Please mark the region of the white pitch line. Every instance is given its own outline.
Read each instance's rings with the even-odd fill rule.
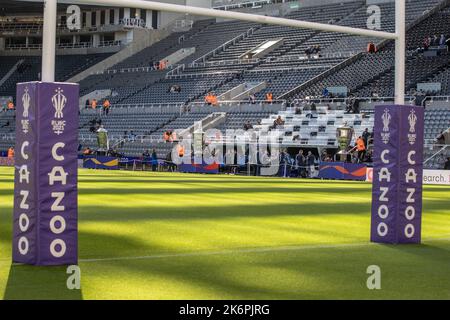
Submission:
[[[314,249],[324,249],[343,248],[367,246],[373,245],[374,246],[379,244],[368,242],[362,243],[353,243],[333,244],[293,246],[267,247],[255,248],[213,251],[182,253],[173,253],[150,255],[146,256],[124,257],[97,258],[87,259],[80,259],[79,262],[98,262],[115,261],[138,260],[163,259],[166,258],[192,257],[199,256],[226,255],[231,254],[254,253],[280,252],[285,251],[298,251]],[[450,238],[433,238],[429,239],[423,239],[423,242],[444,241],[449,241]]]
[[[171,253],[141,256],[119,257],[99,258],[79,259],[79,262],[87,263],[92,262],[124,261],[131,260],[141,260],[160,259],[169,258],[190,257],[201,256],[224,255],[234,254],[253,253],[281,252],[286,251],[298,251],[314,249],[323,249],[344,248],[383,245],[375,243],[367,242],[360,243],[353,243],[331,244],[314,245],[292,246],[268,247],[226,250],[197,252],[181,253]],[[445,238],[431,238],[423,239],[422,242],[446,241],[450,241],[449,237]],[[0,259],[0,263],[5,262],[10,262],[10,259]]]

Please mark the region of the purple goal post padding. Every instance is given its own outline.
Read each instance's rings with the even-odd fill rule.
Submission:
[[[37,265],[62,265],[77,264],[78,257],[77,196],[77,169],[79,90],[78,84],[30,82],[17,84],[16,123],[15,167],[14,206],[13,223],[13,262]]]
[[[421,243],[422,189],[423,161],[424,127],[424,108],[415,106],[408,106],[391,105],[387,106],[376,106],[375,111],[374,142],[374,160],[372,206],[371,242],[396,244],[403,243]]]

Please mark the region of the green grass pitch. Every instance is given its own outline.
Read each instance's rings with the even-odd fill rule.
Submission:
[[[7,299],[288,299],[450,299],[450,187],[426,186],[424,190],[423,244],[395,246],[369,243],[371,185],[366,183],[251,177],[79,170],[79,254],[83,289],[71,291],[66,288],[66,271],[64,267],[41,268],[21,265],[11,265],[11,249],[13,174],[12,168],[0,168],[0,297]],[[381,269],[381,290],[367,290],[368,265],[378,265]]]

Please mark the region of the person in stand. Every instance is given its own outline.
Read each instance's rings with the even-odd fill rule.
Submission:
[[[14,105],[13,101],[9,100],[7,104],[7,109],[10,110],[14,110]]]
[[[83,151],[83,155],[89,155],[93,154],[93,151],[88,147],[84,149],[86,150]]]
[[[8,159],[13,159],[15,154],[14,148],[12,147],[11,146],[8,150],[7,155]]]
[[[289,177],[290,171],[289,158],[289,154],[284,150],[280,152],[279,158],[280,168],[279,172],[279,176],[282,177]]]
[[[273,101],[273,94],[270,92],[269,91],[266,95],[266,100],[268,103],[272,103]]]
[[[204,98],[206,104],[209,105],[213,104],[212,103],[212,94],[211,92],[207,92],[209,93],[205,96],[205,100]]]
[[[91,104],[91,108],[95,110],[97,107],[97,100],[96,99],[92,99]]]
[[[305,171],[305,165],[306,159],[304,155],[304,153],[302,149],[301,148],[295,158],[295,162],[298,175],[298,177],[304,178],[306,176]]]
[[[250,94],[252,95],[249,95],[249,101],[251,104],[255,104],[256,102],[256,96],[254,94]]]
[[[309,178],[313,178],[315,174],[315,157],[311,151],[308,151],[308,154],[306,159],[308,170],[308,176]]]
[[[167,165],[168,169],[169,172],[173,172],[175,171],[175,167],[176,167],[174,163],[172,161],[172,153],[171,151],[167,153],[165,161]]]
[[[249,122],[251,121],[247,121],[244,125],[244,130],[247,131],[253,128],[252,124]]]
[[[1,128],[8,127],[10,125],[10,121],[8,119],[7,121],[3,126],[2,124]]]
[[[103,111],[105,115],[108,115],[109,113],[110,103],[108,99],[105,99],[103,103]]]
[[[438,47],[439,45],[439,37],[436,35],[435,34],[432,40],[432,46],[434,47]]]
[[[368,129],[367,127],[363,132],[362,137],[364,141],[365,146],[367,147],[369,144],[369,139],[371,135],[371,134]]]
[[[133,141],[133,143],[136,139],[136,134],[132,131],[134,130],[131,130],[129,136],[130,141]]]
[[[448,157],[446,163],[445,161],[444,170],[450,170],[450,157]]]
[[[446,40],[447,40],[444,34],[441,34],[439,41],[439,45],[440,47],[444,47],[446,44]]]
[[[153,149],[151,155],[152,171],[157,171],[158,164],[158,160],[156,151],[157,150]]]
[[[431,37],[426,37],[425,39],[424,37],[423,44],[423,50],[426,51],[428,50],[431,45]]]
[[[367,48],[367,52],[370,53],[376,53],[377,51],[377,49],[375,45],[371,40],[368,44]]]
[[[445,143],[445,131],[442,131],[436,136],[435,141],[436,139],[436,144],[440,146],[444,145]]]
[[[363,138],[360,136],[359,136],[356,142],[356,147],[358,154],[357,158],[359,163],[363,162],[366,150],[366,147]]]
[[[218,104],[218,99],[216,95],[214,93],[212,96],[212,102],[211,102],[213,106],[217,106]]]
[[[275,119],[276,123],[277,126],[281,126],[285,124],[285,121],[280,117],[282,116],[278,116],[276,120]]]

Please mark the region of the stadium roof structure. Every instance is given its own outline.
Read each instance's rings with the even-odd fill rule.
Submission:
[[[0,16],[10,15],[14,15],[26,13],[31,13],[42,14],[43,10],[42,0],[1,0]],[[72,2],[68,1],[61,0],[57,3],[64,9],[69,6]],[[94,5],[85,6],[81,6],[82,8],[87,7],[97,7]]]

